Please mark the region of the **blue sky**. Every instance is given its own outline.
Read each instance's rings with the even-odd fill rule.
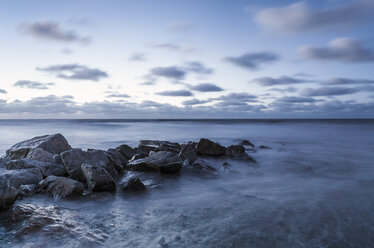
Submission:
[[[0,2],[0,29],[3,33],[1,41],[0,118],[374,118],[374,0],[277,1],[241,0],[139,1],[89,0],[61,1],[23,1],[16,0]]]

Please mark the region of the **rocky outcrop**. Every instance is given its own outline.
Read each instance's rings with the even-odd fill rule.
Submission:
[[[108,149],[108,150],[106,153],[107,157],[109,161],[114,167],[117,171],[117,173],[121,175],[122,174],[124,173],[124,169],[126,165],[127,167],[128,161],[129,160],[122,158],[121,154],[116,150],[114,149]]]
[[[43,162],[35,160],[27,159],[14,160],[11,160],[7,162],[5,166],[7,170],[14,170],[21,169],[36,168],[40,169],[41,172],[44,178],[45,177],[52,175],[59,176],[65,176],[67,173],[65,168],[64,165],[53,162]]]
[[[70,178],[83,182],[85,182],[85,178],[83,177],[82,170],[82,164],[86,163],[91,165],[105,168],[106,171],[110,173],[113,178],[118,178],[118,173],[113,164],[108,159],[105,151],[99,150],[94,150],[84,151],[81,149],[72,149],[61,153],[61,158]]]
[[[75,180],[65,177],[48,176],[46,179],[42,180],[39,184],[39,190],[42,192],[50,193],[51,194],[55,197],[60,198],[65,197],[78,196],[82,195],[82,194],[84,190],[84,184]]]
[[[82,167],[82,172],[84,177],[87,182],[88,188],[92,191],[115,191],[116,189],[116,185],[113,178],[112,177],[109,172],[107,172],[105,168],[102,166],[93,165],[84,163],[81,167]]]
[[[66,140],[61,134],[55,134],[53,135],[48,135],[35,137],[31,139],[24,141],[18,143],[14,145],[6,151],[6,157],[12,159],[17,159],[26,158],[30,152],[35,149],[39,148],[47,152],[54,154],[58,154],[67,150],[71,149],[71,147]]]
[[[167,141],[153,140],[140,140],[139,142],[138,149],[138,153],[148,154],[152,151],[167,151],[175,153],[179,153],[181,149],[181,145],[179,143],[175,143]]]
[[[124,183],[121,186],[122,191],[127,192],[145,191],[146,189],[146,187],[139,178],[131,178]]]
[[[272,149],[270,147],[262,145],[261,146],[260,144],[259,149]]]
[[[168,167],[170,167],[169,165],[175,163],[179,163],[181,162],[177,154],[170,152],[165,151],[161,151],[159,152],[155,152],[147,157],[140,159],[135,160],[129,163],[127,167],[130,170],[139,171],[160,172],[164,172],[169,170],[175,172],[176,172],[181,168],[177,169],[175,165],[171,166],[173,169]],[[162,167],[166,167],[168,168],[160,168]]]
[[[188,142],[188,143],[182,146],[183,147],[180,152],[179,154],[179,158],[186,164],[190,164],[197,160],[197,154],[196,147],[197,143],[195,142]]]
[[[243,140],[241,141],[240,141],[239,145],[246,146],[250,146],[254,148],[256,146],[249,141],[247,140]]]
[[[252,162],[256,162],[253,158],[246,153],[245,150],[244,146],[240,145],[232,145],[226,148],[226,157],[234,159],[244,160]]]
[[[122,157],[120,158],[124,161],[125,160],[129,160],[137,153],[136,149],[134,149],[131,147],[125,144],[122,145],[118,146],[118,147],[114,149],[119,152],[119,153]]]
[[[11,185],[8,179],[3,177],[0,177],[0,210],[3,210],[8,208],[11,207],[14,202],[17,198],[19,192],[19,188],[16,187]]]
[[[220,156],[225,155],[226,151],[226,148],[217,143],[213,142],[208,139],[201,138],[196,147],[196,150],[198,155],[213,156]]]

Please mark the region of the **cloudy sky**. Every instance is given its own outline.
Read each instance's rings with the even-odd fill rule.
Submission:
[[[5,0],[0,2],[0,29],[2,33],[0,65],[0,118],[374,118],[374,0],[320,0],[306,1],[268,0],[192,0],[186,1],[164,0],[67,0],[61,1],[39,0]]]

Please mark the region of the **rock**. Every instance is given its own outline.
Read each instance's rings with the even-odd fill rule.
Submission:
[[[111,175],[107,172],[105,168],[101,166],[87,164],[85,163],[83,164],[82,165],[82,171],[84,177],[85,177],[88,186],[91,191],[114,191],[116,190],[116,186],[114,180]]]
[[[27,159],[22,159],[18,160],[11,160],[6,163],[6,169],[11,170],[23,169],[32,168],[36,168],[40,169],[41,172],[44,178],[45,177],[52,175],[59,176],[65,176],[67,173],[65,168],[62,164],[58,164],[54,162],[43,162],[35,160]]]
[[[23,197],[28,197],[36,195],[39,191],[38,189],[38,185],[32,184],[30,185],[21,185],[20,187],[18,196],[22,198]]]
[[[181,149],[181,145],[179,143],[175,143],[167,141],[153,140],[139,140],[138,153],[140,148],[140,151],[146,149],[146,148],[149,149],[148,153],[149,155],[149,151],[167,151],[177,153],[179,153]]]
[[[12,159],[19,159],[28,157],[29,152],[35,149],[39,148],[47,152],[54,154],[58,154],[67,150],[71,149],[71,147],[66,140],[61,134],[56,134],[52,135],[48,135],[35,137],[31,139],[24,141],[18,143],[14,145],[6,151],[6,157]]]
[[[123,174],[124,172],[124,167],[127,165],[128,161],[129,160],[121,158],[121,154],[116,150],[114,149],[108,149],[108,150],[106,153],[108,159],[111,164],[113,164],[114,168],[117,170],[118,174]]]
[[[211,141],[207,139],[201,138],[196,147],[196,150],[198,155],[215,156],[220,156],[225,155],[226,151],[226,148],[217,143]]]
[[[200,173],[205,174],[209,174],[217,171],[216,170],[216,169],[210,165],[204,160],[196,160],[195,162],[188,166],[186,167],[192,169],[199,172]]]
[[[146,189],[146,186],[143,184],[139,178],[130,178],[128,181],[121,185],[121,189],[126,192],[143,191],[147,190]]]
[[[254,148],[255,147],[250,141],[246,140],[242,140],[239,144],[239,145],[246,146],[250,146]]]
[[[253,158],[246,153],[245,150],[244,146],[240,145],[232,145],[226,148],[226,157],[228,157],[234,159],[244,160],[252,162],[256,162]]]
[[[84,190],[84,184],[75,180],[65,177],[48,176],[48,177],[39,183],[39,190],[42,192],[46,192],[51,194],[55,197],[61,198],[63,197],[78,196],[82,195],[82,194]]]
[[[43,162],[55,163],[56,161],[54,158],[54,154],[51,153],[43,150],[44,149],[38,148],[31,150],[26,157],[27,158],[33,160],[35,160]]]
[[[83,177],[82,170],[82,164],[86,163],[91,165],[105,168],[110,174],[114,178],[118,178],[118,173],[113,164],[108,159],[105,151],[99,150],[82,151],[82,149],[72,149],[61,153],[61,157],[64,165],[68,173],[70,178],[83,182],[85,182],[85,178]]]
[[[11,160],[8,158],[0,158],[0,168],[4,168],[7,162]]]
[[[135,160],[131,162],[127,166],[129,170],[140,171],[160,172],[159,171],[163,172],[160,168],[160,167],[168,165],[172,163],[176,163],[181,161],[180,160],[177,154],[170,152],[164,151],[160,151],[152,154],[147,157],[140,159]]]
[[[187,163],[192,163],[197,160],[197,154],[196,147],[197,143],[195,142],[187,142],[189,143],[185,144],[179,154],[179,158],[184,161],[187,160]]]
[[[156,147],[144,145],[140,144],[137,148],[137,153],[140,154],[145,155],[143,156],[148,156],[151,152],[156,151]]]
[[[131,162],[138,159],[144,158],[148,156],[148,154],[140,153],[141,154],[138,153],[136,154],[128,161]]]
[[[259,149],[272,149],[270,147],[262,145],[261,146],[260,144]]]
[[[15,200],[16,200],[19,193],[19,188],[16,187],[9,184],[9,180],[6,178],[0,177],[0,211],[8,208],[11,207]]]
[[[123,158],[122,159],[130,160],[137,152],[136,150],[127,145],[123,144],[124,145],[121,145],[114,149],[118,151],[120,155],[122,155]]]
[[[40,169],[36,168],[31,168],[27,169],[13,170],[8,170],[3,173],[0,177],[1,178],[7,179],[9,184],[14,187],[18,188],[22,185],[34,184],[38,184],[43,178]]]
[[[173,162],[165,165],[161,165],[160,168],[160,172],[165,173],[174,173],[178,172],[181,168],[182,166],[181,162]]]
[[[11,221],[16,222],[23,220],[30,217],[34,212],[36,209],[36,207],[30,204],[23,204],[21,205],[15,206],[8,217]]]

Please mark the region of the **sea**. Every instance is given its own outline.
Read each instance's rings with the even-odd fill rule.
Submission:
[[[181,172],[175,175],[161,175],[157,173],[127,173],[121,180],[134,176],[141,178],[149,190],[143,194],[127,195],[119,190],[115,193],[75,199],[57,199],[47,195],[38,195],[17,200],[14,205],[31,204],[38,207],[56,206],[64,211],[62,221],[67,221],[77,235],[65,235],[37,233],[19,237],[17,227],[8,220],[6,211],[0,214],[0,247],[199,247],[320,248],[374,248],[374,120],[288,120],[284,119],[270,120],[164,120],[91,120],[0,120],[0,156],[15,143],[40,135],[62,133],[72,147],[86,149],[90,148],[103,149],[113,148],[123,144],[137,146],[139,139],[164,140],[182,143],[207,138],[225,146],[236,144],[245,139],[253,143],[257,147],[246,152],[258,162],[256,164],[230,161],[228,166],[223,166],[223,160],[212,160],[212,166],[217,170],[207,174]],[[259,149],[262,144],[271,149]]]

